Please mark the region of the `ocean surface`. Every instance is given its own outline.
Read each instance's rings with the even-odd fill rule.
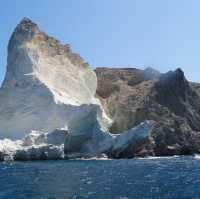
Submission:
[[[181,157],[157,158],[143,159],[121,160],[94,160],[46,161],[24,162],[0,163],[0,199],[85,199],[200,199],[200,159],[197,157],[186,157]]]

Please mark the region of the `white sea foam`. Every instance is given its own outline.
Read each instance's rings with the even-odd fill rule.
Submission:
[[[196,159],[200,159],[200,154],[195,154],[194,157]]]
[[[175,155],[172,156],[153,156],[143,157],[139,157],[136,159],[140,159],[144,160],[143,159],[153,160],[156,159],[154,160],[159,159],[168,159],[177,158],[181,156]]]

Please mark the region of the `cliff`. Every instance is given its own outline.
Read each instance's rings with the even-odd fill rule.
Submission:
[[[200,130],[200,105],[199,84],[187,81],[182,70],[171,71],[165,74],[161,74],[152,69],[142,70],[131,68],[132,69],[126,68],[97,68],[95,71],[97,75],[98,82],[97,95],[101,101],[106,111],[113,120],[113,123],[110,129],[111,132],[116,133],[126,130],[146,120],[154,120],[156,123],[151,135],[153,139],[152,143],[146,143],[146,147],[141,148],[144,154],[165,155],[190,154],[198,153],[200,148],[199,134]],[[122,152],[121,156],[125,156]],[[132,153],[131,151],[126,153]]]
[[[63,45],[57,40],[40,31],[38,25],[25,17],[17,26],[14,31],[9,42],[8,47],[7,72],[0,91],[0,137],[15,138],[21,138],[28,133],[33,130],[48,132],[58,128],[62,128],[69,129],[76,122],[78,118],[82,118],[93,109],[92,105],[97,106],[99,117],[99,121],[102,122],[101,111],[98,100],[94,96],[96,90],[97,82],[95,74],[79,55],[73,53],[68,45]]]
[[[0,139],[0,159],[4,160],[8,159],[21,160],[56,159],[83,157],[90,157],[113,154],[117,150],[124,150],[130,147],[135,142],[134,147],[138,146],[138,142],[148,139],[154,122],[146,121],[135,128],[130,129],[122,135],[111,135],[107,128],[111,125],[111,120],[106,114],[100,102],[95,96],[97,85],[97,80],[95,72],[88,65],[79,55],[72,52],[69,45],[63,45],[57,40],[41,31],[38,26],[28,18],[24,18],[17,26],[12,35],[8,45],[8,54],[6,75],[0,90]]]
[[[8,45],[8,54],[6,75],[0,91],[0,160],[29,160],[75,158],[107,156],[113,158],[128,158],[150,156],[191,154],[200,153],[200,84],[188,81],[181,69],[162,74],[150,67],[144,70],[133,68],[97,68],[94,72],[90,67],[78,54],[73,53],[69,45],[64,45],[54,38],[41,31],[38,26],[28,18],[24,18],[15,28]]]

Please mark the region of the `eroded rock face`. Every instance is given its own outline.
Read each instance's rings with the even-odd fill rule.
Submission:
[[[152,147],[153,145],[152,132],[155,123],[152,121],[145,121],[139,125],[124,132],[119,134],[114,134],[97,131],[91,138],[87,140],[83,140],[83,138],[79,136],[75,136],[73,141],[74,145],[74,150],[69,153],[66,152],[66,157],[72,158],[81,157],[101,157],[103,154],[110,158],[131,158],[139,156],[142,157],[152,155],[154,155]],[[151,145],[147,146],[146,142],[147,143],[151,143]],[[150,152],[150,148],[152,149]],[[76,147],[79,146],[79,148]]]
[[[145,105],[148,99],[147,95],[148,96],[151,92],[152,87],[156,78],[158,78],[160,74],[156,71],[150,68],[144,71],[139,69],[131,68],[120,69],[102,68],[98,68],[94,71],[96,72],[98,81],[97,94],[102,103],[104,108],[109,116],[113,119],[113,123],[110,129],[111,133],[117,133],[131,129],[134,126],[144,121],[143,115],[146,115],[146,110]]]
[[[189,83],[186,79],[182,70],[180,69],[175,70],[177,71],[167,73],[162,75],[159,80],[155,85],[156,95],[156,101],[163,106],[167,107],[167,108],[178,116],[186,118],[187,121],[193,130],[200,131],[200,98],[197,92],[193,89],[192,88]]]
[[[191,83],[187,81],[182,70],[180,69],[163,74],[153,72],[154,76],[145,76],[147,70],[129,69],[117,69],[97,68],[95,71],[97,75],[98,81],[97,95],[101,101],[110,117],[114,120],[110,130],[115,133],[122,132],[146,120],[152,120],[157,121],[152,132],[153,143],[147,151],[151,151],[155,155],[165,155],[188,154],[198,153],[200,148],[199,136],[200,128],[200,105],[199,84],[195,83]],[[112,89],[108,92],[109,87],[118,89]],[[149,147],[149,141],[145,145]],[[132,83],[130,85],[130,79]]]
[[[30,160],[46,160],[63,159],[64,157],[64,143],[63,145],[64,136],[66,132],[61,130],[57,130],[51,133],[35,132],[31,133],[21,140],[17,140],[13,141],[14,140],[6,139],[0,140],[0,160],[2,161],[21,160],[25,161]]]
[[[0,160],[22,160],[57,159],[83,157],[100,157],[105,155],[112,158],[130,158],[138,156],[158,155],[191,154],[199,152],[200,146],[200,88],[199,84],[188,82],[180,69],[163,75],[151,68],[141,70],[132,68],[120,69],[99,68],[95,70],[97,79],[95,74],[79,55],[73,53],[68,45],[63,45],[57,40],[40,31],[37,25],[25,17],[16,28],[10,40],[8,47],[8,60],[6,76],[0,91],[0,138],[4,138],[0,142]],[[107,114],[113,119],[113,124]],[[106,112],[102,109],[102,104]]]
[[[13,160],[22,161],[39,160],[53,160],[64,159],[63,146],[47,145],[41,145],[39,146],[33,146],[25,148],[20,149],[16,151],[13,157]]]
[[[111,147],[107,152],[108,156],[112,158],[128,158],[139,157],[154,156],[154,145],[155,145],[154,141],[152,137],[152,133],[154,126],[155,123],[152,121],[145,121],[139,125],[122,133],[117,135]]]
[[[35,131],[27,135],[21,140],[17,140],[13,141],[9,139],[0,140],[0,161],[6,161],[17,160],[21,161],[34,160],[51,160],[60,159],[83,158],[101,157],[118,158],[132,158],[138,156],[142,156],[153,155],[147,149],[146,143],[151,140],[152,140],[151,133],[154,125],[154,121],[146,121],[138,126],[129,130],[129,131],[116,135],[111,134],[108,132],[103,132],[98,127],[92,135],[87,137],[83,134],[75,134],[62,130],[56,130],[52,132],[48,133],[38,132]],[[64,145],[64,140],[66,140]]]
[[[1,88],[0,89],[0,137],[0,160],[38,160],[101,156],[105,154],[111,157],[121,157],[119,154],[136,144],[149,138],[153,123],[147,122],[142,124],[138,127],[127,132],[122,135],[113,135],[108,132],[108,126],[112,123],[103,110],[99,100],[95,96],[97,84],[96,75],[83,60],[79,55],[73,53],[68,45],[63,45],[57,40],[40,31],[37,25],[25,17],[17,26],[9,42],[8,49],[8,60],[6,76]],[[135,151],[127,157],[135,157]]]
[[[72,52],[69,45],[63,45],[57,40],[40,31],[39,27],[35,23],[25,17],[17,26],[9,42],[8,49],[8,59],[6,76],[0,89],[0,138],[13,138],[11,139],[22,138],[33,130],[45,132],[50,132],[62,128],[71,131],[79,120],[84,120],[89,112],[95,111],[95,116],[101,128],[106,129],[108,124],[107,118],[103,116],[99,101],[94,97],[97,85],[96,75],[84,61],[80,56]]]

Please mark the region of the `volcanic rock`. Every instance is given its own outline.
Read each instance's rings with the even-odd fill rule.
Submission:
[[[180,69],[163,74],[156,72],[154,76],[147,76],[146,71],[132,68],[123,69],[109,68],[97,68],[95,71],[97,75],[98,82],[97,95],[101,101],[107,113],[113,120],[113,124],[110,129],[111,132],[116,133],[122,132],[129,129],[145,120],[152,120],[157,121],[151,134],[154,145],[149,142],[146,143],[147,148],[150,146],[149,152],[155,155],[166,155],[189,154],[198,153],[200,150],[200,105],[199,84],[187,81],[182,70]],[[127,154],[131,153],[130,150]],[[109,90],[108,88],[113,88]]]

